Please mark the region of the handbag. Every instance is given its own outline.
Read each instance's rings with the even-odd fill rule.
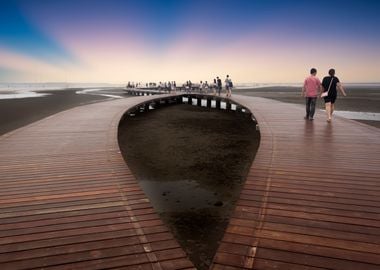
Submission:
[[[327,97],[332,84],[332,80],[333,82],[334,77],[331,77],[331,80],[327,91],[322,93],[321,96],[322,97]]]

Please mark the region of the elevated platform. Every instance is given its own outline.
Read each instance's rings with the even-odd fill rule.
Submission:
[[[305,121],[303,117],[305,113],[304,107],[261,98],[234,96],[233,100],[247,107],[255,116],[260,126],[261,140],[258,152],[253,163],[234,212],[214,260],[213,269],[356,269],[371,270],[380,269],[380,130],[354,121],[336,117],[331,124],[326,123],[324,112],[318,112],[314,121]]]
[[[2,269],[195,269],[186,255],[157,215],[121,156],[117,141],[118,123],[126,111],[149,107],[152,102],[158,104],[167,99],[178,103],[180,96],[161,95],[137,97],[88,105],[65,111],[0,137],[0,264]],[[260,127],[261,143],[234,212],[214,260],[212,269],[380,269],[380,130],[349,120],[337,118],[330,125],[326,122],[323,114],[319,113],[313,122],[303,120],[304,107],[261,98],[234,96],[231,102],[248,109],[253,113]]]
[[[120,119],[126,110],[153,97],[138,97],[127,99],[98,103],[80,107],[60,113],[0,137],[0,269],[107,269],[111,268],[126,269],[193,269],[192,264],[171,234],[161,221],[126,165],[120,153],[117,138],[117,130]]]

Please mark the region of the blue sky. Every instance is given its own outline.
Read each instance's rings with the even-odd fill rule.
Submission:
[[[380,1],[372,0],[357,1],[243,0],[175,0],[157,1],[135,0],[68,0],[64,1],[46,0],[2,0],[0,6],[0,80],[38,81],[119,82],[131,80],[198,80],[230,73],[238,80],[243,82],[296,82],[313,66],[324,72],[330,67],[335,67],[338,73],[349,82],[379,82],[380,46],[380,17],[377,13],[380,9]]]

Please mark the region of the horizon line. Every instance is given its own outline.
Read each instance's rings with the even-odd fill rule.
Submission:
[[[68,82],[58,81],[36,82],[30,82],[26,81],[22,82],[4,82],[0,81],[0,84],[109,84],[113,85],[118,84],[127,84],[128,82],[145,84],[148,83],[158,83],[159,81],[148,81],[144,82],[138,81],[129,80],[131,81],[119,82]],[[302,79],[301,81],[295,82],[236,82],[235,85],[254,84],[258,85],[265,84],[303,84]],[[380,81],[376,82],[352,81],[354,82],[341,82],[344,84],[380,84]],[[192,82],[195,83],[199,81],[197,80]],[[178,81],[176,80],[171,80],[170,82],[174,81]],[[164,83],[169,81],[160,81],[163,82]],[[206,81],[205,79],[204,82]]]

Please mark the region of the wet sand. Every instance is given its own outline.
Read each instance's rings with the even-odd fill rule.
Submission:
[[[34,122],[59,112],[65,110],[78,106],[109,99],[109,97],[94,95],[79,95],[74,92],[82,89],[65,89],[67,90],[38,91],[38,93],[47,93],[48,95],[41,97],[10,99],[0,99],[0,135]]]
[[[335,105],[336,110],[344,111],[367,112],[380,113],[380,87],[356,86],[346,86],[345,89],[347,93],[347,98],[339,94]],[[262,97],[273,99],[284,102],[296,104],[304,105],[305,101],[303,97],[301,97],[301,87],[263,87],[265,88],[239,89],[234,90],[234,93],[242,95]],[[377,127],[380,127],[380,121],[375,121],[357,120],[360,122]],[[324,100],[319,98],[317,102],[317,109],[324,109]]]
[[[170,106],[129,117],[119,127],[119,142],[124,158],[163,220],[167,224],[198,269],[208,269],[217,247],[217,242],[221,239],[229,218],[230,212],[233,208],[259,145],[259,132],[256,131],[254,122],[246,115],[218,110],[213,110],[185,104]]]

